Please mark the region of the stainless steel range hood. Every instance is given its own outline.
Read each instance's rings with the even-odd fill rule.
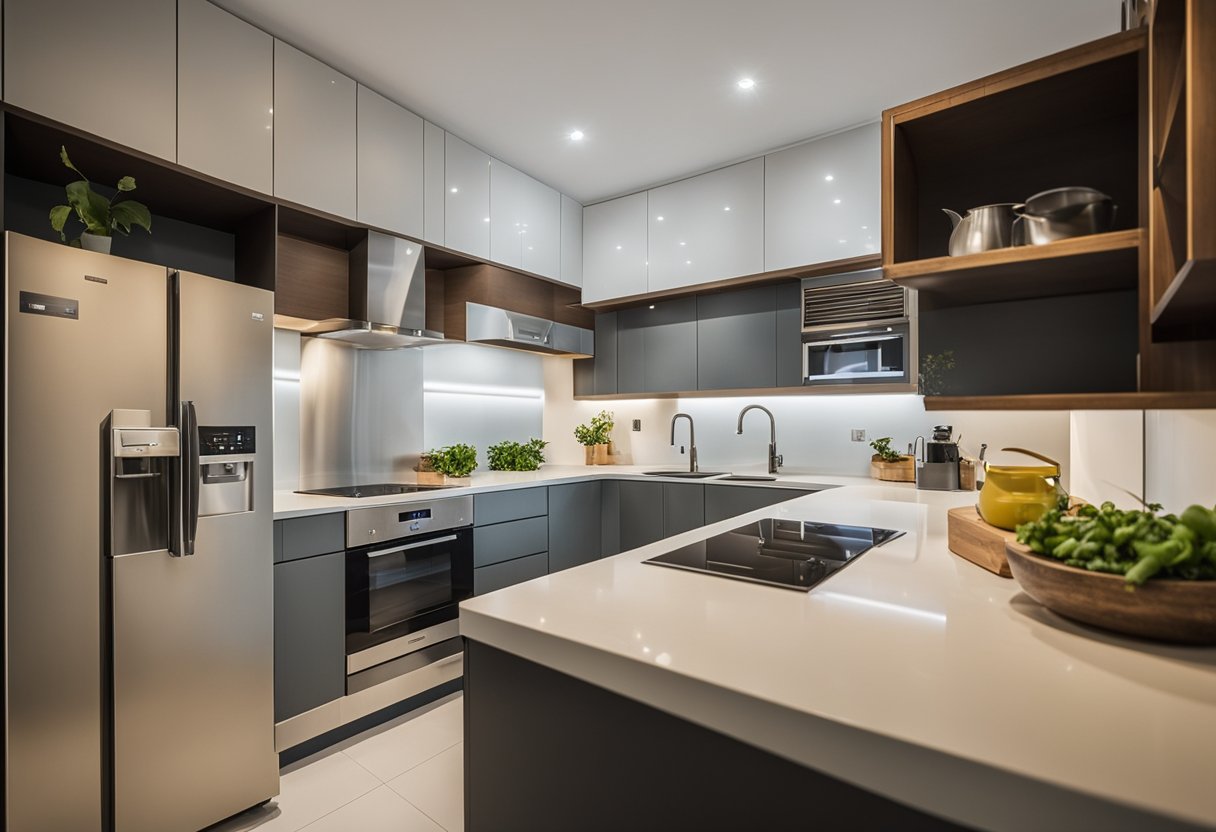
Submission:
[[[418,243],[368,230],[367,237],[350,252],[350,318],[320,321],[302,334],[335,340],[358,348],[373,349],[397,349],[444,343],[443,333],[425,329],[425,265],[423,247]]]
[[[525,314],[466,301],[466,342],[498,346],[557,356],[580,357],[594,357],[594,334],[593,330],[572,326]]]

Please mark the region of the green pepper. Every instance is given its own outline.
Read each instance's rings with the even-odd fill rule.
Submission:
[[[1185,510],[1181,516],[1180,522],[1201,538],[1208,541],[1216,540],[1216,511],[1209,510],[1199,505],[1192,505]]]
[[[1052,548],[1052,555],[1057,558],[1064,559],[1072,557],[1074,552],[1082,543],[1076,538],[1069,538],[1064,540]]]

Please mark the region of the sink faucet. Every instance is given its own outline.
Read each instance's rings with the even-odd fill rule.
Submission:
[[[770,410],[760,405],[752,404],[743,408],[739,414],[736,434],[742,436],[744,415],[750,410],[757,409],[768,415],[771,427],[770,442],[768,449],[768,473],[775,474],[783,463],[783,457],[777,453],[775,418]]]
[[[675,429],[677,420],[682,417],[688,420],[690,433],[689,442],[689,471],[694,474],[699,470],[698,466],[697,451],[695,443],[695,431],[693,419],[689,414],[681,412],[674,415],[671,421],[671,445],[675,447]]]

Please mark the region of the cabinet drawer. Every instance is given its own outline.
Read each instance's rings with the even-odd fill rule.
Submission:
[[[474,528],[474,567],[483,567],[520,557],[547,551],[548,537],[548,517],[542,516]]]
[[[474,524],[480,526],[546,515],[548,511],[547,496],[547,487],[535,487],[474,495]]]
[[[474,570],[474,595],[481,595],[538,577],[546,575],[548,571],[548,556],[546,551],[537,554],[499,563]]]
[[[283,562],[311,556],[343,551],[345,547],[345,515],[342,511],[275,521],[274,527],[275,562]]]

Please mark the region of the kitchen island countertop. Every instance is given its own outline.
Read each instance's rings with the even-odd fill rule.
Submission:
[[[1010,579],[1002,579],[949,553],[946,543],[946,509],[974,501],[974,493],[935,493],[873,483],[826,490],[467,601],[460,607],[462,635],[962,825],[991,829],[1160,829],[1216,826],[1216,649],[1177,647],[1136,641],[1073,624],[1041,608]],[[646,559],[766,515],[900,529],[908,533],[865,554],[857,562],[806,593],[643,564]]]

